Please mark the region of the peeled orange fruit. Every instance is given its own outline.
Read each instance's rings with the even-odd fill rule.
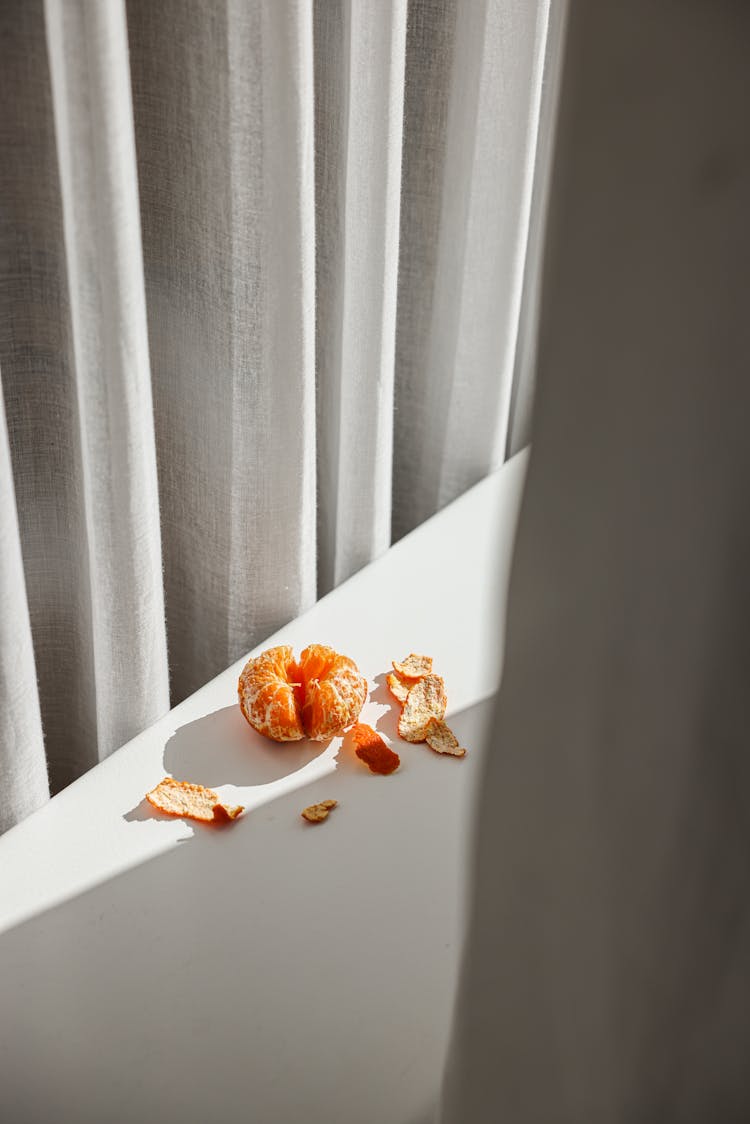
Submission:
[[[299,740],[306,736],[314,740],[325,741],[340,734],[357,720],[367,694],[367,684],[353,660],[324,645],[311,645],[302,652],[299,661],[295,661],[291,646],[280,646],[269,649],[247,662],[241,673],[238,686],[239,703],[244,717],[259,733],[279,742]]]

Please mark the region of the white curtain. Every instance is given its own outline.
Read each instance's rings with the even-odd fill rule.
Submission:
[[[511,401],[518,393],[517,339],[523,330],[532,201],[550,0],[8,0],[0,8],[0,350],[5,423],[0,427],[0,829],[23,817],[59,789],[182,698],[503,461],[510,443]]]
[[[504,673],[479,789],[469,928],[441,1124],[730,1124],[750,1120],[750,750],[750,499],[748,262],[750,249],[747,87],[750,5],[723,0],[691,4],[645,0],[580,0],[570,6],[541,309],[534,433],[510,585]]]

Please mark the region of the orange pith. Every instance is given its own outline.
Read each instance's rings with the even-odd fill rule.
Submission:
[[[276,741],[294,741],[307,736],[314,740],[324,741],[340,734],[357,719],[367,694],[367,684],[353,660],[324,645],[311,645],[302,652],[299,660],[295,662],[291,646],[279,646],[268,650],[246,664],[239,679],[238,691],[241,710],[248,722],[259,732]]]

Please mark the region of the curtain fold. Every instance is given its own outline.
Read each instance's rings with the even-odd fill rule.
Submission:
[[[316,590],[314,191],[312,31],[311,7],[304,3],[192,3],[188,20],[182,1],[129,0],[127,5],[158,457],[172,697],[176,700],[196,689],[250,645],[314,603]]]
[[[503,674],[478,788],[468,928],[440,1124],[596,1124],[740,1122],[750,1119],[747,1049],[750,1014],[750,755],[748,751],[750,492],[747,265],[750,254],[747,89],[750,7],[727,0],[698,4],[582,0],[570,5],[542,300],[534,433],[510,581]]]
[[[528,226],[549,4],[547,0],[530,3],[498,3],[488,0],[466,5],[453,2],[414,5],[413,18],[415,62],[407,78],[407,104],[415,105],[414,121],[407,120],[404,208],[410,220],[402,229],[398,359],[396,411],[394,528],[398,534],[411,529],[485,475],[504,460]],[[428,97],[421,91],[420,67],[427,67]]]
[[[394,363],[398,274],[398,259],[407,7],[406,0],[368,0],[362,3],[317,1],[316,6],[317,94],[325,111],[318,114],[318,372],[320,403],[320,592],[326,592],[388,547],[391,535]]]
[[[19,589],[18,604],[0,623],[4,703],[14,700],[1,760],[35,781],[26,800],[9,780],[0,794],[4,826],[23,816],[41,797],[40,714],[51,790],[57,791],[426,518],[504,460],[528,236],[549,0],[477,0],[189,0],[7,0],[0,16],[0,363],[12,472],[2,491],[3,598]],[[26,657],[12,665],[30,635],[38,688]],[[27,725],[18,725],[22,698],[29,707]]]
[[[33,645],[26,592],[3,403],[2,388],[0,383],[0,626],[2,633],[0,648],[0,759],[0,833],[42,805],[48,797],[48,781],[41,718],[37,693]]]
[[[83,517],[81,546],[88,590],[97,751],[101,759],[153,721],[168,706],[168,677],[153,417],[140,237],[140,223],[124,6],[121,0],[44,0],[63,231],[64,258],[70,317],[70,356],[80,437],[80,489]]]

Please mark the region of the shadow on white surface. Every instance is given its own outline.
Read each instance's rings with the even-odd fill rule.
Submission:
[[[274,743],[258,734],[243,717],[235,703],[180,726],[165,744],[163,756],[163,772],[178,779],[200,784],[216,790],[224,789],[221,795],[230,802],[241,802],[248,808],[254,808],[297,786],[292,779],[299,773],[298,783],[303,784],[334,767],[328,750],[331,744],[309,741]],[[128,822],[165,821],[173,818],[158,812],[145,798],[122,817]],[[306,769],[317,761],[322,768]]]
[[[338,745],[275,747],[257,741],[233,705],[237,669],[230,669],[15,829],[5,850],[16,870],[6,879],[0,953],[0,1117],[16,1124],[131,1124],[132,1120],[196,1123],[233,1117],[265,1124],[433,1124],[432,1107],[439,1093],[465,918],[466,868],[473,803],[481,776],[481,751],[501,670],[502,607],[526,456],[521,455],[402,541],[269,642],[303,646],[307,638],[324,639],[340,650],[356,652],[362,669],[383,669],[408,633],[410,645],[433,654],[450,687],[449,721],[469,753],[461,762],[395,741],[397,714],[381,674],[361,718],[393,741],[403,764],[392,777],[376,777]],[[144,813],[138,801],[166,772],[215,787],[222,799],[247,805],[248,814],[220,829]],[[302,806],[328,797],[340,803],[326,823],[312,828],[299,818]],[[182,715],[196,719],[170,735]]]
[[[382,673],[374,678],[372,682],[375,685],[370,694],[370,701],[384,708],[375,723],[375,729],[392,742],[400,742],[397,728],[400,706],[394,698],[387,686],[386,677],[387,673]]]
[[[82,1124],[150,1119],[198,1121],[236,1113],[272,1124],[301,1119],[335,1124],[430,1124],[425,1108],[437,1095],[447,1037],[463,923],[462,908],[471,799],[492,700],[451,717],[454,727],[473,752],[462,762],[440,758],[423,746],[397,745],[403,767],[391,777],[374,776],[335,743],[306,763],[302,746],[292,757],[297,772],[282,776],[262,754],[242,775],[279,779],[255,786],[269,796],[253,813],[221,829],[196,825],[189,845],[166,849],[1,934],[3,1018],[0,1030],[0,1085],[10,1118],[19,1124],[50,1118]],[[203,779],[219,732],[234,727],[224,709],[197,721],[170,749],[172,765],[191,763]],[[327,823],[311,828],[298,816],[303,805],[328,797],[341,801]],[[219,750],[214,777],[225,777],[235,749]],[[307,771],[325,759],[332,772],[312,779]],[[286,781],[294,788],[269,794]]]
[[[26,846],[19,849],[19,862],[6,865],[0,931],[6,931],[119,875],[207,833],[238,829],[236,824],[212,827],[158,813],[142,796],[167,772],[213,786],[224,802],[243,804],[247,810],[243,820],[285,795],[333,775],[337,789],[350,778],[376,780],[378,791],[392,782],[386,777],[373,777],[355,755],[350,739],[336,739],[327,745],[304,743],[277,745],[260,738],[245,722],[235,706],[222,706],[210,713],[200,715],[175,731],[166,726],[161,746],[132,743],[56,798],[41,816],[32,817],[14,831],[18,843],[28,835]],[[374,688],[361,717],[389,739],[402,757],[399,775],[424,767],[433,754],[424,747],[407,746],[396,739],[396,706],[382,676],[371,677]],[[460,728],[465,718],[471,727],[482,706],[463,689],[459,696],[463,706],[447,711],[459,737],[470,747],[479,740],[468,731],[463,738]],[[224,777],[260,783],[238,785],[219,783]],[[453,758],[442,766],[464,768]]]
[[[233,704],[180,727],[165,744],[163,761],[165,773],[181,779],[194,780],[208,787],[215,788],[228,784],[238,787],[265,785],[284,779],[302,769],[322,754],[329,744],[309,741],[274,743],[258,734],[245,720],[237,704]]]

